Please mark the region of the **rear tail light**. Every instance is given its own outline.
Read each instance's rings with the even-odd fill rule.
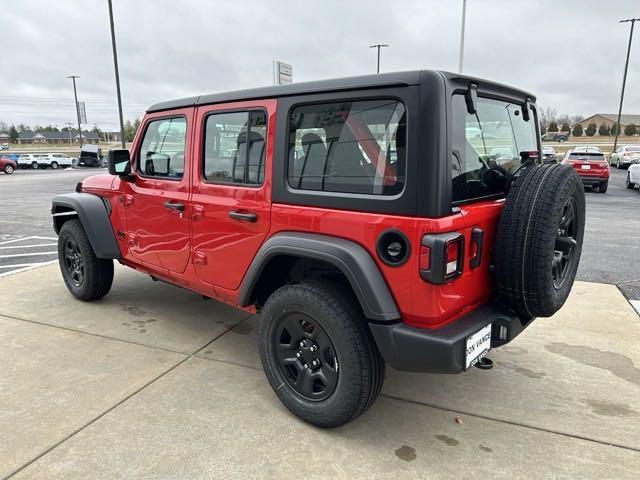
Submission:
[[[424,245],[420,246],[419,268],[421,271],[425,271],[429,270],[430,266],[430,256],[431,252],[430,248]]]
[[[460,259],[463,253],[462,252],[463,240],[457,240],[452,241],[447,244],[446,251],[445,279],[446,278],[453,276],[460,271]]]
[[[464,262],[464,235],[455,232],[440,234],[429,234],[424,236],[421,241],[419,265],[419,272],[422,279],[431,283],[437,284],[441,284],[449,282],[457,278],[462,274]]]

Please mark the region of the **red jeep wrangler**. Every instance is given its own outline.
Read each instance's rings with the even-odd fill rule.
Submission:
[[[109,152],[109,174],[90,177],[77,186],[76,193],[55,196],[52,208],[54,227],[59,237],[59,263],[66,286],[80,300],[95,300],[107,294],[112,284],[114,260],[165,281],[261,315],[258,337],[262,365],[277,397],[297,416],[320,427],[338,426],[356,418],[372,404],[382,387],[385,363],[399,369],[422,372],[459,373],[475,365],[491,368],[485,353],[512,340],[537,316],[552,316],[566,300],[576,275],[583,240],[585,203],[581,181],[568,165],[540,165],[540,143],[534,95],[502,85],[445,72],[415,71],[289,85],[194,97],[157,104],[148,109],[131,149]]]

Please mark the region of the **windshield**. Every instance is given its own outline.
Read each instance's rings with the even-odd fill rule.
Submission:
[[[468,114],[465,99],[463,95],[454,95],[452,99],[453,114],[452,131],[452,202],[461,202],[505,194],[509,174],[514,172],[521,165],[521,152],[538,151],[534,112],[530,110],[530,121],[524,121],[522,114],[523,106],[491,99],[477,98],[477,114]]]

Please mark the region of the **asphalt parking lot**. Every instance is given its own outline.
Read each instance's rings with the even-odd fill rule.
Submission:
[[[382,395],[372,409],[355,422],[335,430],[321,430],[302,423],[286,411],[273,395],[260,369],[255,337],[257,318],[182,289],[151,281],[145,274],[118,267],[112,292],[100,302],[82,303],[68,295],[55,264],[0,277],[0,435],[0,479],[173,478],[470,478],[561,478],[636,479],[640,464],[640,320],[623,295],[635,295],[638,280],[633,267],[640,224],[633,216],[640,193],[624,189],[624,172],[615,171],[607,194],[587,192],[588,220],[580,277],[566,306],[552,318],[538,320],[510,345],[490,353],[496,367],[490,372],[475,370],[459,375],[422,375],[388,370]],[[69,191],[93,170],[54,172],[18,172],[11,177],[0,177],[3,202],[0,230],[5,247],[31,237],[53,238],[48,204],[53,194]],[[16,257],[0,258],[4,266]],[[34,262],[50,258],[33,255]]]

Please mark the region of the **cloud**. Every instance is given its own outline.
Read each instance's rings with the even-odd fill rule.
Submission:
[[[425,69],[457,70],[460,32],[461,1],[426,0],[366,1],[325,0],[321,2],[285,1],[225,1],[113,0],[125,117],[131,119],[142,115],[147,105],[171,98],[271,84],[273,58],[293,64],[295,82],[375,72],[376,52],[367,45],[380,42],[391,44],[382,51],[382,71]],[[617,111],[629,26],[617,24],[618,20],[638,13],[636,0],[582,0],[578,2],[495,0],[468,0],[464,69],[465,73],[520,87],[537,95],[539,103],[570,114]],[[87,103],[88,120],[105,128],[117,128],[118,122],[106,0],[68,0],[60,3],[41,0],[4,0],[0,24],[0,122],[62,125],[75,119],[70,73],[79,75],[78,96]],[[631,58],[624,111],[640,114],[640,46],[636,40]]]

